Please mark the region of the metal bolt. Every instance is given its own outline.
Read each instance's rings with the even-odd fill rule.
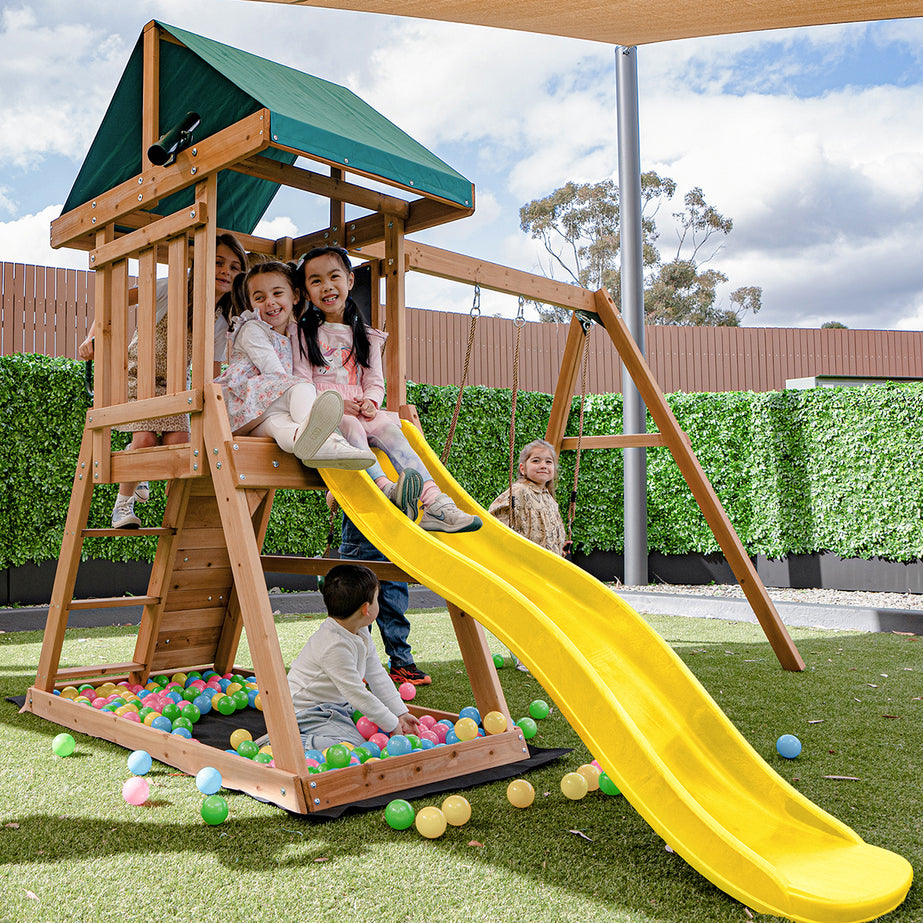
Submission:
[[[316,788],[316,783],[315,781],[311,781],[310,783],[310,787],[312,788]]]
[[[197,471],[198,469],[198,464],[194,462],[193,467],[194,471]]]
[[[90,260],[91,262],[95,262],[96,258],[96,256],[95,255],[91,255]]]
[[[85,468],[85,463],[81,463],[81,468]]]
[[[317,805],[321,804],[320,803],[320,799],[319,798],[315,798],[314,800],[314,804]]]
[[[286,795],[286,790],[284,787],[280,787],[280,792],[283,796]]]
[[[410,180],[409,183],[410,186],[413,186],[414,184],[413,180]]]
[[[344,158],[344,164],[348,164],[349,162],[348,158]]]
[[[138,180],[138,184],[140,185],[143,184],[143,177],[139,176]],[[95,208],[95,204],[94,202],[94,206]]]
[[[276,141],[278,141],[278,136],[274,134],[273,136],[273,140]]]
[[[239,480],[243,481],[245,480],[245,476],[244,474],[240,474],[239,476]]]
[[[194,457],[198,457],[199,453],[198,449],[195,449],[193,452]]]
[[[192,403],[192,398],[190,397],[191,398],[187,398],[187,404],[191,405]]]
[[[214,455],[218,455],[219,451],[219,449],[218,447],[214,447],[213,449],[213,453]]]
[[[97,220],[95,216],[94,216],[91,221],[92,224],[95,224]],[[95,208],[95,203],[94,206]]]
[[[235,451],[239,450],[239,446],[237,443],[233,443],[232,446],[233,450],[235,450]]]
[[[274,460],[273,459],[272,464],[274,468],[278,468],[279,467],[279,463],[278,460]]]
[[[222,466],[222,463],[219,461],[216,465],[216,466],[219,470]]]
[[[196,213],[195,209],[194,209],[190,211],[190,216],[191,218],[195,218],[196,217]]]
[[[97,206],[97,203],[98,202],[94,201],[92,203],[92,207],[94,210]]]
[[[143,199],[143,193],[139,193],[138,196],[138,201],[142,201]]]
[[[194,146],[191,150],[192,157],[197,155],[197,148],[195,147]]]
[[[192,167],[191,170],[191,175],[196,175],[197,173],[197,167]]]

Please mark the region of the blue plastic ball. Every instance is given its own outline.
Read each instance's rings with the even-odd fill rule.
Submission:
[[[193,700],[193,704],[198,708],[201,715],[208,714],[212,709],[211,697],[203,694],[198,696]]]
[[[172,735],[178,736],[182,737],[186,739],[191,739],[192,735],[191,731],[185,727],[179,726],[174,728],[171,732]]]
[[[476,724],[481,724],[481,716],[479,710],[474,706],[466,706],[461,709],[459,713],[459,719],[468,717],[473,719]]]
[[[382,750],[374,741],[366,741],[362,746],[369,754],[372,757],[380,758]]]
[[[790,759],[796,758],[802,751],[802,743],[795,735],[785,734],[778,738],[776,745],[778,753],[785,758]]]
[[[325,757],[323,753],[319,750],[315,749],[310,749],[305,752],[305,758],[313,759],[320,763],[325,761]]]
[[[388,743],[387,749],[390,756],[397,756],[406,754],[411,752],[412,748],[412,744],[406,736],[397,734],[391,737]]]
[[[205,795],[211,795],[217,793],[222,786],[223,780],[220,772],[216,769],[212,767],[204,767],[195,775],[195,783],[198,790]]]
[[[152,757],[146,750],[135,750],[127,757],[127,765],[130,772],[137,776],[142,776],[148,773],[152,766]]]
[[[151,723],[151,727],[155,729],[170,732],[172,731],[172,721],[168,718],[162,715],[158,715]]]
[[[444,743],[447,745],[451,745],[459,743],[459,739],[457,734],[453,728],[447,732],[446,737]]]

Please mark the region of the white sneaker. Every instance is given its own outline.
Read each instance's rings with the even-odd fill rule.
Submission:
[[[301,424],[296,432],[293,453],[302,460],[313,458],[338,426],[343,416],[344,408],[342,396],[334,390],[325,390],[317,396],[306,419]]]
[[[407,468],[402,471],[396,482],[390,483],[383,490],[384,495],[405,514],[411,521],[416,521],[419,514],[419,499],[424,486],[423,476],[415,469]]]
[[[420,523],[421,528],[427,531],[454,533],[476,531],[482,527],[482,522],[479,517],[461,511],[446,494],[440,493],[439,497],[425,508]]]
[[[350,470],[363,470],[375,463],[375,457],[369,450],[356,448],[351,445],[338,433],[334,432],[326,440],[315,454],[310,457],[300,459],[305,466],[316,468],[332,468]]]
[[[111,520],[111,526],[116,529],[131,528],[138,528],[141,524],[141,520],[134,514],[134,496],[129,497],[125,497],[118,495],[113,510]]]
[[[133,495],[135,501],[142,503],[149,501],[150,493],[149,482],[145,481],[146,482],[139,482],[135,487]]]

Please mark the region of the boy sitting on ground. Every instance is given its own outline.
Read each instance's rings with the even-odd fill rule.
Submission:
[[[341,564],[332,568],[324,579],[322,593],[328,617],[309,639],[291,665],[288,680],[304,748],[322,750],[341,741],[360,745],[365,741],[351,718],[353,711],[359,711],[386,733],[418,733],[418,721],[408,710],[379,659],[369,629],[378,614],[379,581],[371,570],[361,565]]]

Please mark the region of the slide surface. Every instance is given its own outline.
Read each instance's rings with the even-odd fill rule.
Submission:
[[[477,532],[454,535],[424,532],[390,504],[364,473],[323,470],[322,475],[345,511],[379,549],[411,575],[470,614],[523,660],[628,800],[669,846],[715,885],[753,909],[807,923],[860,923],[887,913],[903,902],[912,880],[912,868],[903,857],[864,842],[855,832],[813,804],[776,773],[740,734],[685,665],[637,613],[594,577],[507,529],[476,504],[449,475],[417,430],[405,423],[404,433],[439,485],[463,509],[481,516],[485,525]]]

